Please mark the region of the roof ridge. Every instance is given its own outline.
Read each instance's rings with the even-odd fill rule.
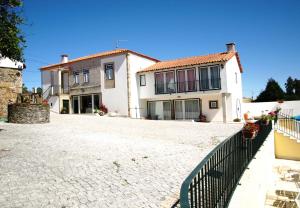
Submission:
[[[149,59],[158,62],[159,60],[135,51],[128,49],[120,48],[116,48],[116,49],[105,51],[89,55],[83,56],[76,58],[72,59],[65,63],[61,63],[51,64],[46,66],[42,66],[40,69],[42,70],[54,68],[55,67],[64,66],[77,62],[95,58],[100,57],[113,56],[119,54],[126,53],[130,53]]]
[[[202,57],[210,56],[215,55],[221,55],[226,54],[235,53],[237,52],[228,52],[224,51],[226,52],[221,52],[208,54],[202,55],[191,56],[180,58],[174,59],[164,60],[157,63],[163,62],[176,61],[177,61],[185,59],[193,58]]]

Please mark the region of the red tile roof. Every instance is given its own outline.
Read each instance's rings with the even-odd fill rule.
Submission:
[[[222,52],[224,53],[219,53],[206,55],[202,56],[198,56],[183,58],[174,60],[164,61],[159,62],[139,71],[140,72],[146,72],[167,69],[179,67],[191,66],[195,65],[212,63],[219,62],[225,62],[229,60],[236,55],[239,66],[241,73],[243,70],[240,61],[239,56],[237,52]]]
[[[43,70],[47,70],[59,67],[64,67],[76,62],[87,60],[95,58],[111,56],[116,55],[130,53],[146,58],[152,60],[156,62],[160,61],[156,59],[140,53],[127,49],[114,49],[116,50],[107,51],[91,55],[81,57],[71,60],[70,60],[66,63],[61,63],[44,66],[39,69]]]

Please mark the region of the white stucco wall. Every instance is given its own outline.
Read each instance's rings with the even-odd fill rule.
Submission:
[[[141,116],[141,111],[144,107],[145,109],[144,103],[140,105],[140,97],[139,93],[140,81],[140,77],[138,73],[137,72],[144,68],[145,68],[156,63],[155,61],[129,53],[128,58],[129,65],[130,81],[130,113],[132,118],[140,118]],[[146,85],[147,83],[147,77],[146,79]]]
[[[41,71],[41,85],[44,93],[51,85],[51,78],[50,71]],[[43,97],[45,100],[48,96],[50,92],[49,91],[47,92],[44,94],[43,93]]]
[[[107,107],[109,112],[116,112],[121,115],[128,116],[128,107],[127,84],[127,70],[126,55],[117,55],[119,56],[114,56],[101,59],[101,83],[102,99],[102,103]],[[105,87],[104,80],[105,82],[104,65],[106,63],[114,63],[115,86],[116,87],[107,89]]]
[[[24,67],[23,63],[19,62],[12,61],[11,59],[7,58],[0,58],[0,67],[7,68],[21,69],[25,68]]]
[[[292,114],[295,116],[296,115],[300,115],[300,100],[296,100],[298,101],[286,101],[282,103],[274,102],[268,102],[248,103],[243,103],[243,114],[249,111],[251,116],[259,116],[263,113],[267,113],[271,111],[277,109],[275,108],[280,107],[282,110],[282,112]]]
[[[227,121],[231,121],[237,117],[242,118],[242,74],[239,67],[236,56],[235,56],[230,59],[230,60],[226,62],[225,67],[224,66],[226,73],[226,81],[227,93],[230,93],[230,102],[227,102],[227,105],[230,105],[228,109],[227,118],[228,116]],[[237,76],[237,81],[236,78],[236,74]]]
[[[51,96],[50,98],[49,96],[48,103],[50,107],[50,111],[57,113],[61,112],[60,111],[60,105],[59,100],[60,102],[59,96]]]

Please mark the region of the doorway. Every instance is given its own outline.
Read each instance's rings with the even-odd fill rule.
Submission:
[[[200,113],[200,100],[198,99],[190,99],[186,100],[175,100],[175,119],[182,120],[188,120],[195,119],[199,119]]]
[[[62,110],[62,114],[69,114],[69,100],[63,99],[62,102],[63,103]]]
[[[79,101],[78,96],[74,96],[73,99],[73,112],[74,114],[78,114],[79,112]]]

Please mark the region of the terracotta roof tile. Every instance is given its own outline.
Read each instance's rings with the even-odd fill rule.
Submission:
[[[240,63],[239,57],[237,52],[225,52],[221,53],[211,54],[207,55],[190,57],[173,60],[166,61],[162,61],[148,67],[138,72],[145,72],[154,71],[172,68],[189,66],[201,64],[205,64],[219,62],[225,62],[232,58],[236,54],[237,58],[239,65],[241,73],[242,71],[242,67]]]
[[[44,66],[39,69],[43,70],[47,70],[52,69],[58,67],[62,67],[67,66],[73,63],[77,62],[91,59],[95,58],[111,56],[116,55],[130,53],[146,58],[157,62],[160,61],[156,59],[145,55],[128,49],[117,49],[115,50],[107,51],[91,55],[85,56],[70,60],[66,63],[61,63]]]

